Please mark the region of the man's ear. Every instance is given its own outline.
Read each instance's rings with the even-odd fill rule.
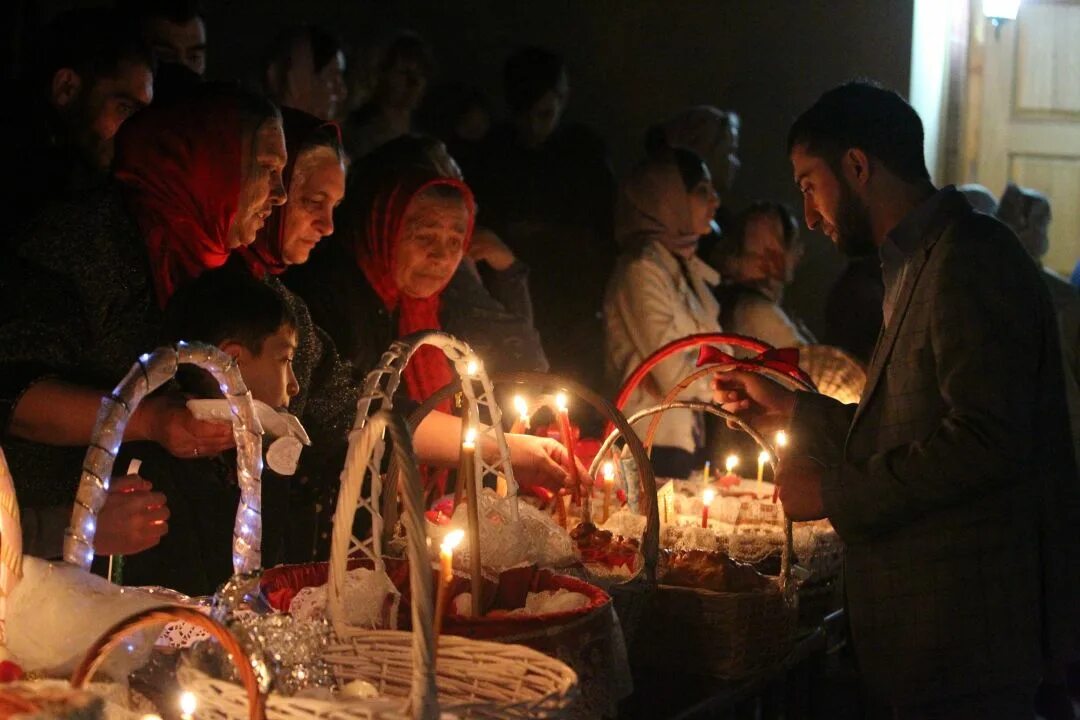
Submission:
[[[53,106],[58,109],[64,108],[71,104],[77,97],[81,88],[82,80],[78,73],[70,68],[60,68],[53,74],[50,90],[50,100]]]
[[[231,340],[225,340],[219,344],[219,349],[230,356],[239,362],[242,353],[244,349],[241,343]]]
[[[842,165],[845,176],[853,187],[863,187],[869,182],[872,168],[870,157],[862,150],[858,148],[849,148],[842,157]]]

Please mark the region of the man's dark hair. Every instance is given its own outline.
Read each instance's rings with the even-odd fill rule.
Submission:
[[[279,66],[283,78],[289,71],[293,63],[293,53],[297,42],[303,40],[307,42],[311,50],[314,69],[316,73],[321,72],[343,49],[343,44],[338,36],[315,25],[305,24],[286,28],[279,33],[271,43],[264,55],[263,64],[264,72],[274,66]]]
[[[826,160],[836,172],[843,153],[852,148],[858,148],[882,162],[893,174],[908,182],[928,181],[930,177],[925,164],[923,148],[923,127],[917,112],[897,93],[867,81],[852,81],[828,91],[797,119],[790,129],[787,142],[788,154],[797,145],[806,145],[808,152]]]
[[[385,45],[382,49],[379,57],[378,68],[379,72],[386,72],[401,60],[415,62],[420,66],[426,77],[430,78],[435,72],[435,61],[434,54],[429,43],[419,34],[410,30],[403,30],[394,35]]]
[[[780,222],[783,234],[783,242],[785,249],[790,249],[799,236],[799,229],[798,220],[792,209],[784,203],[773,201],[758,200],[739,213],[734,222],[732,231],[733,245],[732,250],[734,254],[741,254],[745,248],[746,228],[753,219],[760,217],[776,217]]]
[[[235,341],[255,355],[260,354],[265,340],[284,326],[296,327],[296,317],[281,295],[266,283],[256,278],[244,269],[227,265],[221,268],[206,271],[194,280],[181,287],[171,298],[166,308],[163,326],[164,342],[197,341],[217,346],[226,341]]]
[[[160,18],[179,25],[185,24],[195,19],[204,17],[200,0],[118,0],[115,4],[116,10],[134,22],[141,23],[151,19]]]
[[[38,45],[29,79],[36,88],[48,88],[56,71],[66,68],[73,70],[87,83],[116,74],[122,62],[140,63],[154,69],[153,53],[137,30],[114,10],[106,8],[78,8],[63,13],[55,18],[45,29]]]
[[[504,67],[504,93],[507,105],[511,112],[516,114],[527,110],[548,92],[555,89],[566,71],[565,63],[558,54],[539,46],[528,46],[517,51],[508,58]]]

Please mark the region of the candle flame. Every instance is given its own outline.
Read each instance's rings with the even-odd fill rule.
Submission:
[[[728,456],[725,461],[725,465],[726,469],[729,474],[738,466],[739,462],[739,457],[733,454]]]
[[[556,395],[555,400],[556,406],[559,411],[564,412],[568,410],[568,399],[566,393],[561,392]]]
[[[466,431],[463,443],[463,446],[470,448],[474,448],[477,435],[477,432],[475,428],[468,428]]]
[[[614,464],[610,461],[605,461],[602,466],[602,470],[603,478],[607,481],[613,481],[615,478],[615,471]]]
[[[518,414],[523,420],[528,418],[528,405],[524,397],[520,395],[514,395],[513,402],[514,406]]]
[[[476,375],[478,371],[478,363],[474,360],[470,360],[467,364],[466,372],[469,377],[472,377]]]
[[[786,432],[782,430],[776,433],[776,447],[781,448],[786,447],[788,443],[788,437]]]
[[[441,550],[448,553],[452,552],[463,540],[465,536],[465,531],[462,529],[457,529],[448,533],[444,538],[440,546]]]
[[[770,452],[762,450],[759,454],[758,459],[759,463],[763,465],[769,462],[771,458]]]
[[[703,492],[703,496],[702,496],[704,505],[707,506],[711,505],[716,496],[716,491],[712,488],[706,488]]]
[[[183,715],[188,716],[193,716],[198,706],[198,700],[194,693],[186,691],[180,695],[179,702],[179,706]]]

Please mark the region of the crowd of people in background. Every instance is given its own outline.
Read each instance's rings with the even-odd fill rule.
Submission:
[[[207,81],[207,29],[197,1],[121,2],[114,7],[73,10],[52,20],[26,61],[17,94],[0,120],[9,211],[0,220],[0,434],[19,489],[29,549],[46,557],[59,554],[80,465],[101,400],[141,354],[163,343],[199,338],[235,356],[254,398],[301,418],[313,441],[291,483],[266,481],[266,556],[299,562],[325,553],[326,529],[358,387],[392,341],[419,330],[446,329],[479,350],[489,371],[553,371],[610,394],[642,360],[667,343],[690,334],[731,332],[785,348],[819,342],[783,302],[803,255],[799,215],[769,197],[737,209],[728,199],[740,167],[740,116],[733,110],[695,105],[658,118],[642,139],[640,162],[621,179],[613,172],[603,137],[564,118],[573,76],[557,50],[530,46],[513,51],[503,66],[504,115],[485,93],[463,81],[436,77],[434,51],[419,34],[403,31],[376,49],[365,85],[350,83],[346,49],[333,31],[310,25],[283,28],[262,57],[260,88]],[[235,466],[228,427],[194,418],[184,399],[214,393],[194,375],[145,400],[134,414],[121,455],[144,460],[143,472],[114,482],[98,531],[98,552],[131,554],[134,579],[207,594],[228,575],[227,553],[210,550],[227,542]],[[1080,447],[1080,299],[1076,285],[1040,266],[1047,249],[1051,203],[1036,191],[1009,186],[1000,199],[979,188],[965,190],[976,208],[1003,221],[1019,238],[1054,299],[1076,449]],[[823,341],[867,365],[880,335],[890,282],[876,253],[853,259],[827,299]],[[659,475],[683,477],[701,463],[708,441],[701,414],[681,409],[664,417],[652,456]],[[567,483],[574,461],[552,440],[510,435],[515,466],[522,485]],[[453,372],[441,354],[429,348],[417,354],[403,376],[402,401],[418,403],[451,381]],[[454,465],[458,420],[436,411],[417,429],[416,450],[432,468]],[[627,411],[655,403],[694,368],[692,353],[661,363],[630,399]],[[684,396],[709,401],[715,389],[704,379]],[[860,218],[838,217],[838,234]]]

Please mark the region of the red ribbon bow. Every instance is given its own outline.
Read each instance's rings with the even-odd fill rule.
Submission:
[[[754,357],[739,359],[714,346],[705,345],[700,348],[697,363],[698,367],[714,364],[734,365],[738,369],[753,371],[764,367],[800,380],[804,380],[806,376],[798,366],[799,358],[799,350],[795,348],[775,348],[767,350]]]

